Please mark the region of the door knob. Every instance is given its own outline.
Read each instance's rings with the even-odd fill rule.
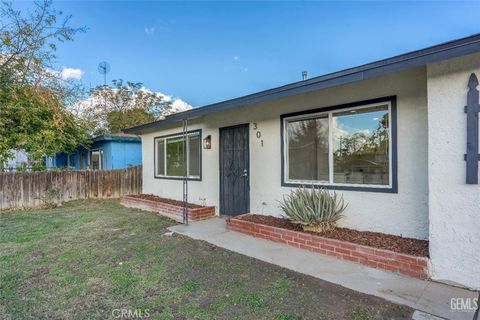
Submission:
[[[244,169],[242,177],[243,176],[244,177],[248,177],[248,173],[247,169]]]

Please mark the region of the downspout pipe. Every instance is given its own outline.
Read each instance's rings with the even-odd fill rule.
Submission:
[[[188,119],[184,119],[182,120],[183,128],[183,157],[184,164],[183,187],[183,223],[187,226],[189,221],[188,202],[188,169],[187,167],[188,163],[187,158],[187,149],[188,127]]]

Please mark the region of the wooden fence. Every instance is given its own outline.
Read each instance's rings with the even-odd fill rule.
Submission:
[[[137,166],[126,169],[106,170],[71,171],[22,172],[0,173],[0,210],[34,207],[41,206],[51,202],[62,202],[71,200],[93,198],[117,198],[125,195],[134,194],[138,194],[142,192],[142,166]]]

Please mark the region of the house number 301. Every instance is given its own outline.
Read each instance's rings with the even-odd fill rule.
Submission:
[[[261,131],[258,130],[258,126],[257,123],[253,123],[253,128],[256,132],[255,134],[257,138],[257,139],[261,139]],[[264,139],[260,140],[261,144],[262,148],[264,144],[263,140]]]

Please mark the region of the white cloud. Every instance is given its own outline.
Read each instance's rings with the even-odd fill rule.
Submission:
[[[160,96],[165,100],[163,101],[171,102],[171,108],[167,110],[165,110],[162,114],[163,116],[167,116],[176,113],[186,111],[192,109],[192,106],[187,103],[179,98],[176,98],[165,94],[160,92],[154,92],[159,96]],[[148,92],[153,92],[148,89],[144,88],[141,89],[144,90]]]
[[[61,70],[60,75],[63,80],[67,80],[71,79],[80,80],[82,77],[84,73],[81,69],[63,67],[62,72]]]
[[[149,35],[153,35],[155,32],[155,28],[154,26],[148,27],[150,26],[145,26],[144,30],[145,34]]]
[[[76,80],[81,80],[82,77],[84,73],[81,69],[75,68],[62,67],[62,71],[59,71],[52,69],[47,68],[46,71],[52,75],[63,80],[75,79]]]
[[[333,131],[333,135],[336,141],[337,140],[342,139],[349,136],[350,134],[348,131],[348,130],[343,123],[338,122],[336,117],[333,117],[332,119]]]

